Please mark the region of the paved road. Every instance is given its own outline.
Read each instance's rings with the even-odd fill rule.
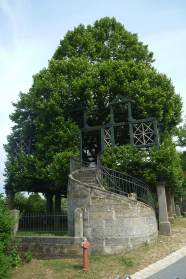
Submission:
[[[151,276],[147,277],[147,279],[173,279],[177,278],[182,279],[186,279],[186,256],[184,256],[184,257],[167,267],[158,272]]]
[[[186,279],[186,246],[169,255],[163,259],[159,261],[132,275],[131,274],[131,279]]]

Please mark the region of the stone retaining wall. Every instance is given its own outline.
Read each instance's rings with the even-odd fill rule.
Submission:
[[[9,248],[10,252],[12,248],[12,246],[16,244],[18,247],[18,252],[23,254],[24,253],[28,251],[30,251],[36,259],[56,259],[64,257],[71,257],[69,258],[75,257],[82,256],[82,249],[80,245],[82,238],[74,237],[61,237],[35,236],[16,236],[16,238],[22,240],[18,243],[16,242],[12,242],[10,247]]]
[[[83,235],[86,236],[90,244],[89,253],[94,255],[101,254],[107,254],[124,253],[138,247],[146,242],[151,243],[156,241],[158,233],[156,217],[153,209],[144,203],[107,191],[99,187],[93,185],[89,185],[74,179],[71,174],[69,176],[67,199],[68,209],[69,214],[73,214],[76,208],[81,208],[83,212]],[[69,233],[74,233],[74,223],[69,221]]]

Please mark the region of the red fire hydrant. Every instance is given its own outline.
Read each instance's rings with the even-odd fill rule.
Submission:
[[[82,243],[81,241],[81,248],[83,248],[83,260],[84,266],[82,270],[85,271],[89,270],[88,269],[88,263],[87,254],[87,250],[90,245],[88,241],[87,243],[87,240],[85,236]]]

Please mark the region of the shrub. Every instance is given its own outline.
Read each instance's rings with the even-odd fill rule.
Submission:
[[[27,262],[28,263],[33,257],[32,253],[29,251],[24,254],[24,258],[25,262]]]
[[[8,210],[2,194],[0,194],[0,278],[9,278],[8,273],[7,275],[7,270],[11,267],[12,263],[11,264],[12,257],[10,256],[8,256],[7,249],[8,248],[10,244],[10,240],[12,239],[12,229],[15,223],[15,220],[10,210]]]
[[[21,259],[19,255],[17,249],[18,251],[18,249],[17,245],[15,245],[12,250],[10,254],[11,262],[12,267],[16,267],[20,263]]]

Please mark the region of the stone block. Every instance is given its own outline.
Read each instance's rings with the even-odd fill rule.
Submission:
[[[107,227],[105,229],[105,237],[114,237],[115,235],[115,228]]]
[[[117,238],[112,238],[114,237],[110,238],[105,238],[105,246],[114,246],[115,244],[115,239]]]
[[[113,209],[117,212],[125,211],[130,210],[129,204],[125,203],[120,203],[118,204],[112,205],[112,209]]]
[[[42,237],[38,237],[26,236],[19,236],[15,238],[20,239],[21,239],[21,243],[33,243],[40,244],[40,243],[42,239]]]
[[[120,245],[124,246],[128,246],[130,241],[129,242],[130,238],[131,237],[124,237],[122,238],[118,237],[120,238],[116,237],[114,238],[114,242],[113,242],[115,246],[122,246]]]
[[[101,237],[105,237],[105,229],[102,227],[98,227],[94,228],[94,226],[91,230],[91,236],[94,237],[98,238]]]
[[[175,222],[175,218],[172,216],[173,217],[168,217],[168,221],[172,224],[176,223]]]
[[[91,203],[91,199],[87,197],[86,198],[79,196],[80,197],[76,198],[76,202],[77,208],[79,206],[90,205]]]
[[[124,221],[124,226],[127,227],[132,227],[141,226],[145,225],[145,218],[126,218]]]
[[[131,250],[131,247],[128,245],[124,246],[115,246],[115,249],[114,254],[122,254],[127,252]]]
[[[177,216],[181,216],[181,214],[179,206],[180,205],[176,205],[176,214]]]
[[[116,228],[115,232],[115,236],[118,237],[120,237],[131,236],[135,234],[135,230],[133,228],[127,227],[122,227],[120,228]]]
[[[80,245],[68,245],[66,251],[67,254],[81,255],[82,253],[82,247],[81,249]]]
[[[82,238],[76,237],[74,237],[73,240],[74,241],[73,244],[76,245],[80,245],[82,241]]]
[[[98,205],[93,205],[88,208],[89,212],[99,212],[97,211],[102,212],[109,212],[108,209],[107,205],[103,205],[102,207],[101,203]]]
[[[148,235],[148,242],[151,243],[155,242],[157,238],[158,234],[158,230],[157,232],[154,232]]]
[[[84,221],[89,219],[89,212],[88,211],[84,211],[83,214],[83,219]]]
[[[108,204],[106,198],[99,199],[101,198],[97,197],[92,197],[91,200],[91,204],[92,206],[97,205],[98,205],[98,206],[102,204],[104,208],[105,206],[107,209],[107,206]]]
[[[103,227],[103,221],[105,220],[93,219],[89,219],[88,226],[89,227],[93,228],[94,227],[98,227],[96,226],[100,227]]]
[[[58,254],[59,247],[56,247],[56,244],[55,246],[48,244],[44,244],[46,245],[42,245],[42,250],[44,254],[48,254],[49,255],[54,254]]]
[[[186,218],[186,212],[183,212],[183,217]]]
[[[83,231],[83,235],[87,237],[91,237],[91,228],[84,228]]]
[[[164,235],[171,236],[172,233],[171,232],[170,222],[166,221],[164,222],[160,222],[159,225],[159,230],[160,234]]]
[[[83,237],[83,213],[81,208],[76,208],[74,212],[74,225],[75,237]]]
[[[114,247],[109,246],[105,246],[104,249],[104,253],[107,254],[114,254],[115,253],[115,249],[114,248],[116,247],[112,246]]]
[[[138,234],[140,237],[144,235],[148,235],[151,231],[151,228],[149,224],[148,226],[138,227],[137,226],[135,231],[137,236]]]
[[[94,219],[98,220],[96,219],[100,220],[104,220],[113,219],[113,212],[108,211],[104,212],[106,211],[100,212],[102,211],[97,212],[95,211],[91,212],[90,210],[89,215],[89,221],[93,219],[96,220]]]
[[[156,222],[155,216],[153,217],[147,217],[145,218],[146,222],[146,225],[155,224]]]
[[[91,246],[94,245],[92,246],[97,245],[103,247],[105,244],[105,238],[99,238],[91,237],[89,238],[88,239],[88,240]]]
[[[117,219],[115,218],[113,223],[115,224],[115,227],[124,227],[125,218],[118,219],[120,218]],[[106,223],[107,225],[107,220]]]
[[[116,218],[119,218],[117,217],[121,218],[122,217],[127,218],[132,218],[130,217],[138,218],[139,216],[139,214],[137,210],[124,210],[126,211],[121,212],[123,211],[117,212],[116,213]],[[140,217],[142,217],[141,214]],[[122,216],[120,217],[118,216]]]
[[[134,237],[130,237],[130,245],[132,246],[136,244],[145,243],[147,240],[148,242],[148,236],[132,236]]]

